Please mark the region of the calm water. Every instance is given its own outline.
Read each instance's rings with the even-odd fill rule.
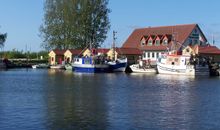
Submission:
[[[216,77],[212,78],[202,77],[195,78],[191,77],[179,76],[154,75],[138,74],[127,74],[123,73],[111,74],[75,74],[71,72],[65,71],[21,69],[22,70],[16,70],[0,71],[0,129],[5,130],[46,130],[87,129],[113,130],[130,129],[128,130],[159,129],[220,129],[220,78]]]

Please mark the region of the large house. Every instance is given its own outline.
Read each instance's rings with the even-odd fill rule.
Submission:
[[[187,24],[185,25],[165,26],[155,27],[151,27],[145,28],[135,29],[125,42],[122,47],[123,48],[137,48],[141,50],[143,52],[142,57],[143,60],[151,60],[151,63],[155,63],[156,59],[163,53],[169,50],[177,50],[175,51],[180,52],[187,46],[195,46],[193,45],[205,46],[207,43],[207,39],[198,25],[199,24]]]

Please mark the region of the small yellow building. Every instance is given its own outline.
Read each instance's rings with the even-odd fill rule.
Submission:
[[[142,54],[142,51],[138,49],[134,48],[116,48],[114,49],[115,50],[111,49],[107,52],[107,56],[112,60],[113,60],[113,55],[115,58],[116,59],[122,57],[126,57],[128,60],[128,64],[132,64],[136,63],[139,58]]]
[[[69,49],[67,50],[66,50],[64,54],[64,58],[66,63],[71,63],[74,57],[79,56],[81,56],[83,52],[82,51],[84,50],[74,49]]]
[[[198,54],[198,50],[197,52],[196,47],[186,46],[188,47],[185,47],[182,51],[182,55],[186,55],[189,56]]]
[[[61,50],[55,49],[57,50],[53,50],[49,52],[49,64],[51,65],[62,64],[64,60],[64,54],[66,50]]]

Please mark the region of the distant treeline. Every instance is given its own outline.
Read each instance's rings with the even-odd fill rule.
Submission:
[[[32,59],[39,59],[43,58],[43,60],[47,60],[48,58],[48,53],[47,51],[31,52],[26,52],[14,50],[10,51],[3,51],[5,52],[1,51],[0,54],[0,58],[15,59],[25,58]]]

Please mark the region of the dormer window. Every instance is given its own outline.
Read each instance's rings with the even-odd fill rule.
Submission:
[[[160,40],[156,40],[155,45],[158,46],[160,45]]]
[[[152,46],[153,42],[154,41],[150,39],[149,41],[148,39],[148,46]]]
[[[166,39],[163,40],[163,45],[168,45],[168,40]]]
[[[140,44],[142,45],[140,46],[145,46],[145,38],[142,39]]]

